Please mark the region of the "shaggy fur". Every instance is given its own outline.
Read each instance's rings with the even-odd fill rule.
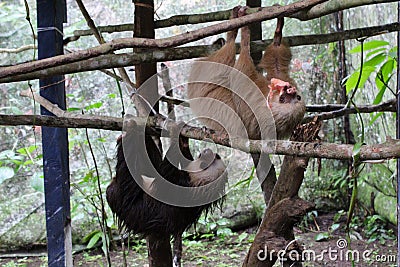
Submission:
[[[144,236],[155,235],[171,235],[175,236],[180,234],[191,225],[197,221],[203,210],[209,209],[216,202],[205,205],[196,207],[180,207],[174,206],[160,202],[144,192],[132,175],[142,178],[150,181],[143,181],[143,185],[149,187],[152,192],[159,190],[159,180],[161,177],[174,184],[186,187],[203,185],[215,180],[225,171],[225,166],[217,154],[214,160],[206,169],[196,173],[189,173],[176,167],[166,159],[162,160],[161,155],[152,138],[148,136],[141,137],[132,132],[128,132],[124,137],[124,144],[129,144],[129,150],[125,153],[130,153],[129,160],[134,159],[135,163],[131,174],[125,159],[122,142],[122,138],[119,138],[117,144],[117,158],[116,175],[108,187],[106,193],[108,202],[111,209],[115,214],[119,221],[120,227],[124,227],[130,232]],[[149,169],[143,163],[143,158],[146,155],[141,155],[135,151],[145,151],[140,149],[134,150],[141,146],[139,140],[145,138],[147,152],[154,167],[160,175],[160,177],[152,178],[145,178],[149,173]],[[180,144],[172,144],[167,153],[172,159],[174,153],[181,151],[186,158],[190,160],[193,159],[188,146],[180,137]],[[223,188],[226,181],[225,178],[218,181],[221,197],[223,193]],[[205,172],[213,175],[207,175],[207,180],[202,178]],[[219,164],[218,168],[214,168],[214,164]],[[197,178],[192,180],[191,176]]]

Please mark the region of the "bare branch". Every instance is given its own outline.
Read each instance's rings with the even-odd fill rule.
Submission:
[[[159,61],[169,61],[186,59],[206,56],[220,48],[214,45],[206,45],[204,46],[194,46],[174,48],[137,53],[110,55],[105,55],[90,59],[64,65],[58,66],[54,64],[43,70],[30,72],[19,75],[0,78],[0,83],[29,80],[57,75],[110,68],[118,68],[143,63]],[[305,35],[284,37],[292,46],[298,46],[305,45],[320,44],[352,39],[376,35],[382,33],[400,31],[400,23],[393,23],[384,25],[371,27],[353,29],[342,32],[335,32],[327,34],[317,35]],[[256,52],[264,50],[267,45],[271,43],[271,39],[268,40],[252,42],[252,46]]]
[[[325,2],[327,0],[304,0],[285,6],[274,6],[266,8],[259,12],[206,27],[191,32],[187,32],[176,36],[160,39],[132,38],[119,38],[92,48],[67,54],[30,62],[20,64],[8,67],[4,67],[0,69],[0,78],[43,69],[57,65],[62,65],[110,53],[121,49],[138,47],[139,48],[167,48],[177,46],[204,38],[213,35],[221,33],[244,26],[251,23],[271,19],[280,16],[287,16],[306,8],[309,8],[319,3]]]
[[[181,131],[181,135],[198,140],[212,140],[218,144],[252,153],[258,153],[260,152],[270,154],[293,155],[301,157],[308,157],[338,159],[343,160],[352,158],[353,149],[354,145],[344,144],[320,143],[298,142],[279,140],[248,140],[234,137],[230,139],[223,134],[210,130],[184,125]],[[17,125],[31,125],[55,127],[66,128],[90,128],[110,130],[122,130],[123,124],[123,119],[112,117],[101,116],[77,115],[73,117],[56,117],[36,115],[0,115],[0,125],[16,126]],[[394,139],[390,139],[383,144],[367,145],[363,146],[360,151],[360,160],[371,160],[400,158],[400,140]],[[176,123],[169,120],[166,124],[164,119],[156,117],[135,117],[130,119],[138,125],[146,126],[153,133],[158,129],[165,128],[167,132],[175,131],[181,126]]]
[[[296,18],[300,20],[308,20],[339,11],[359,6],[372,4],[396,2],[396,0],[353,0],[355,1],[349,0],[345,1],[341,0],[331,0],[317,5],[306,11],[303,11],[287,16],[292,18]],[[201,14],[190,14],[176,15],[169,18],[155,21],[155,28],[163,28],[173,26],[204,23],[217,21],[228,20],[230,16],[231,10],[224,10],[222,11],[212,12]],[[122,24],[118,25],[99,26],[98,29],[101,32],[110,33],[117,32],[132,31],[134,26],[131,24]],[[93,33],[89,30],[77,30],[73,32],[74,37],[87,36]],[[250,8],[246,11],[249,13],[254,13],[259,11],[259,8]]]
[[[36,46],[33,44],[29,45],[22,46],[18,48],[0,48],[0,53],[18,53],[32,49],[36,49]]]
[[[329,107],[335,110],[322,113],[316,115],[310,116],[306,116],[302,121],[302,123],[307,123],[312,121],[316,116],[318,119],[318,121],[327,120],[343,116],[349,114],[366,113],[381,112],[383,111],[388,112],[396,112],[397,108],[396,107],[396,99],[393,99],[386,102],[376,105],[367,105],[357,106],[357,108],[353,107],[349,108],[345,108],[344,109],[345,105],[328,105],[323,109],[328,110]],[[307,110],[308,111],[313,108],[308,107]]]
[[[300,20],[309,20],[333,13],[339,11],[360,6],[366,5],[383,3],[398,2],[398,0],[330,0],[315,6],[308,10],[298,12],[290,17],[296,18]]]
[[[34,93],[31,90],[27,89],[29,90],[22,91],[20,94],[21,96],[28,97],[32,99],[38,103],[56,116],[61,117],[68,114],[67,113],[65,110],[64,110],[58,107],[59,106],[50,102],[50,101],[43,97],[38,94]]]

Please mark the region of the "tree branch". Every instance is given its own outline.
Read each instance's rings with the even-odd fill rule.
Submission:
[[[382,3],[397,2],[393,0],[350,0],[345,1],[341,0],[330,0],[330,1],[317,5],[306,11],[300,12],[287,16],[291,18],[296,18],[300,20],[308,20],[349,8],[365,5]],[[163,28],[173,26],[204,23],[217,21],[228,20],[230,16],[231,10],[226,10],[201,14],[190,14],[176,15],[169,18],[155,21],[155,28]],[[99,26],[98,29],[101,32],[110,33],[117,32],[132,31],[134,26],[133,24],[122,24],[118,25]],[[87,36],[93,33],[89,30],[75,30],[73,33],[74,37]],[[250,8],[246,11],[249,13],[254,13],[259,11],[259,8]]]
[[[0,79],[0,83],[29,80],[57,75],[88,71],[109,68],[117,68],[124,67],[141,63],[179,60],[206,56],[220,48],[214,45],[204,45],[202,46],[194,46],[174,48],[137,53],[133,53],[112,55],[105,55],[77,62],[59,66],[55,63],[40,71],[31,71],[21,75],[9,76]],[[321,44],[370,36],[389,32],[400,31],[400,23],[393,23],[384,25],[371,27],[353,29],[342,32],[335,32],[327,34],[315,35],[305,35],[284,37],[291,46],[297,46],[317,44]],[[272,40],[268,39],[269,40],[252,42],[252,46],[255,52],[263,51],[266,46],[270,44]],[[239,45],[237,45],[237,53],[239,50]],[[15,65],[16,67],[21,65]]]
[[[198,140],[212,140],[217,144],[238,149],[245,152],[256,153],[262,152],[267,154],[296,155],[300,157],[308,157],[338,159],[343,160],[352,158],[353,145],[343,144],[321,143],[297,142],[278,140],[248,140],[234,137],[230,139],[226,135],[210,130],[186,125],[181,128],[181,135]],[[123,124],[123,119],[114,117],[83,115],[78,114],[66,117],[56,117],[36,115],[8,115],[0,114],[0,125],[14,126],[21,125],[31,125],[66,128],[90,128],[110,130],[122,130]],[[360,149],[360,160],[370,160],[400,158],[400,140],[394,139],[388,139],[386,143],[364,146]],[[137,125],[146,126],[146,130],[154,134],[154,129],[158,130],[162,128],[166,129],[166,132],[175,131],[180,125],[171,121],[166,122],[163,118],[157,117],[150,117],[148,118],[138,117],[131,118]]]
[[[330,0],[326,2],[315,6],[314,6],[308,10],[301,11],[291,16],[300,20],[309,20],[333,13],[339,11],[360,6],[366,5],[383,3],[398,2],[398,0]]]
[[[0,53],[18,53],[28,50],[32,49],[36,49],[36,46],[33,44],[29,45],[25,45],[18,48],[0,48]]]
[[[19,64],[15,66],[5,67],[0,69],[0,78],[43,69],[56,65],[62,65],[110,53],[125,48],[167,48],[177,46],[204,38],[213,35],[221,33],[238,28],[251,23],[271,19],[280,16],[287,16],[295,13],[303,9],[311,7],[319,3],[325,2],[327,0],[303,0],[298,2],[284,6],[274,6],[266,8],[259,12],[206,27],[190,32],[171,37],[159,39],[133,38],[119,38],[92,48],[65,55],[57,56],[36,61]]]
[[[334,110],[332,111],[326,112],[311,116],[307,116],[303,118],[302,123],[307,123],[312,121],[316,118],[318,118],[318,121],[327,120],[339,117],[350,114],[365,113],[381,112],[383,111],[396,112],[397,109],[396,104],[396,99],[393,99],[386,102],[376,105],[367,105],[357,106],[357,108],[353,107],[349,108],[345,108],[345,105],[331,105],[333,104],[323,106],[308,106],[306,111],[316,111],[318,107],[318,109],[329,110]]]

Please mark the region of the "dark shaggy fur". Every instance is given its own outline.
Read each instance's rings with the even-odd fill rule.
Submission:
[[[129,157],[130,163],[133,158],[135,163],[133,173],[134,176],[147,175],[149,172],[148,166],[143,161],[144,156],[136,152],[138,147],[142,146],[138,140],[145,138],[147,152],[151,162],[161,176],[170,182],[186,187],[192,186],[190,182],[190,176],[187,172],[177,168],[166,159],[162,160],[162,157],[152,138],[148,136],[139,138],[138,133],[128,132],[124,138],[124,148],[127,149],[126,143],[130,144],[129,151],[123,151],[122,138],[119,138],[117,144],[117,158],[116,175],[108,187],[106,192],[108,204],[119,220],[120,227],[124,227],[132,233],[139,234],[143,236],[156,235],[171,235],[175,236],[181,233],[191,225],[197,221],[203,210],[210,208],[214,203],[209,204],[197,207],[178,207],[166,204],[157,200],[145,193],[132,176],[125,160],[125,156]],[[178,153],[180,148],[183,155],[189,160],[193,159],[186,141],[181,137],[178,144],[172,144],[167,154]],[[152,184],[152,189],[157,190],[158,182],[157,177]],[[223,186],[226,181],[225,180],[218,183]],[[127,155],[126,152],[131,153]]]

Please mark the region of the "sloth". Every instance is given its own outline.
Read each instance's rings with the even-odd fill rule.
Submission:
[[[250,55],[250,29],[246,26],[241,28],[241,42],[239,58],[235,60],[236,52],[235,41],[238,31],[234,30],[227,33],[227,41],[223,47],[208,57],[194,62],[189,75],[188,96],[193,113],[207,126],[215,130],[241,136],[245,132],[250,139],[282,139],[290,137],[294,128],[301,120],[305,113],[305,105],[294,80],[290,77],[289,66],[292,56],[290,48],[282,38],[283,19],[279,17],[273,41],[266,49],[258,67],[267,73],[266,77],[257,70]],[[232,12],[232,18],[244,16],[246,12],[246,7],[235,7]]]
[[[209,148],[202,151],[197,160],[193,160],[188,144],[188,139],[180,136],[178,141],[173,141],[164,159],[151,136],[140,136],[131,131],[117,139],[117,157],[116,174],[107,188],[106,195],[109,206],[118,219],[119,227],[124,228],[130,232],[145,237],[150,235],[171,236],[175,237],[182,234],[188,227],[197,222],[198,218],[204,210],[208,211],[218,203],[223,195],[227,177],[224,163],[218,154],[214,153]],[[161,194],[166,194],[169,199],[203,199],[210,200],[210,203],[202,202],[197,206],[178,206],[173,203],[169,204],[155,198]],[[170,184],[179,186],[187,189],[192,187],[196,189],[187,193],[175,193],[168,188]],[[179,157],[178,153],[182,153],[185,159],[174,162]],[[207,185],[212,185],[212,189],[205,187]],[[150,162],[144,161],[147,156]],[[146,155],[142,154],[146,151]]]

